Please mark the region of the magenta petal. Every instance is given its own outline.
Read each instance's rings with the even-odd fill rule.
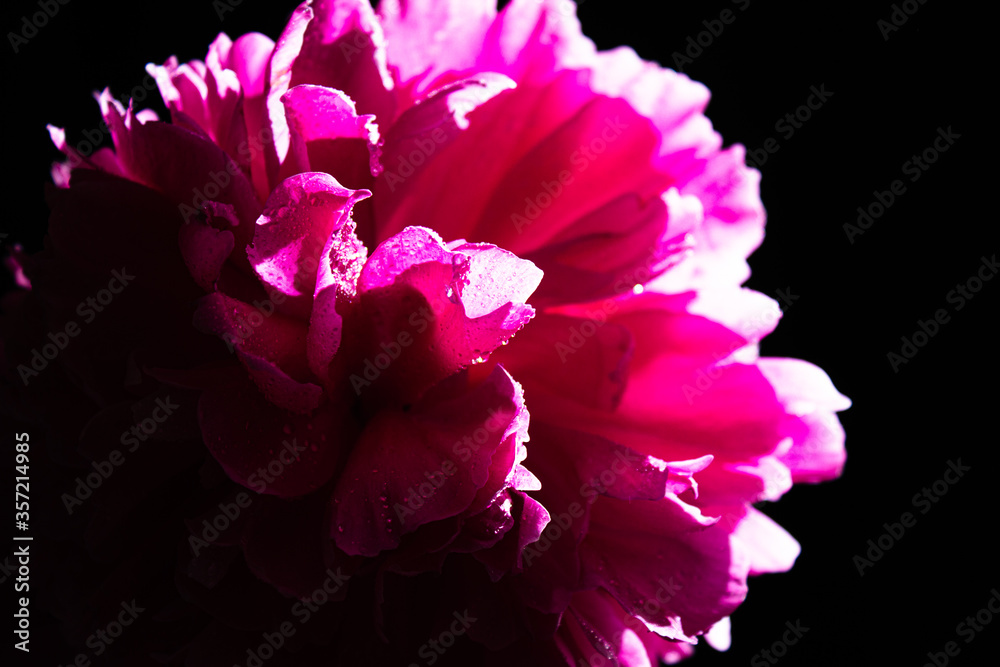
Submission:
[[[358,279],[367,258],[367,250],[357,238],[354,223],[349,220],[331,234],[320,257],[307,341],[307,353],[310,366],[315,374],[325,381],[328,377],[328,369],[341,343],[343,332],[343,312],[347,310],[356,295]]]
[[[131,179],[158,190],[174,201],[181,215],[187,219],[196,214],[205,201],[212,200],[233,206],[241,223],[234,231],[239,243],[249,243],[253,229],[248,223],[256,219],[260,209],[249,183],[240,169],[224,151],[207,139],[173,125],[160,122],[139,123],[130,109],[126,114],[105,90],[100,99],[104,118],[111,130],[117,154],[123,170]]]
[[[818,412],[798,418],[806,431],[793,436],[792,448],[780,456],[781,461],[789,468],[794,482],[818,482],[837,478],[842,472],[846,458],[844,430],[835,414]]]
[[[251,377],[272,404],[295,413],[307,413],[317,408],[322,400],[322,388],[309,381],[311,376],[302,350],[306,335],[305,327],[302,323],[273,312],[273,304],[270,312],[216,292],[205,297],[200,301],[194,316],[194,326],[200,330],[218,335],[230,349],[236,351]]]
[[[469,126],[469,114],[502,93],[516,86],[509,78],[491,73],[484,73],[479,76],[452,83],[436,90],[419,104],[408,109],[384,132],[385,142],[381,152],[381,162],[385,167],[375,186],[376,197],[380,199],[377,220],[379,238],[385,238],[403,229],[414,219],[435,219],[425,211],[427,200],[461,194],[472,196],[471,192],[455,193],[447,182],[424,179],[420,175],[431,167],[427,164],[446,151]],[[435,228],[445,221],[436,219]],[[455,158],[447,157],[444,162],[451,162]]]
[[[340,548],[348,554],[370,556],[399,545],[401,538],[425,524],[464,513],[488,480],[490,463],[495,451],[510,437],[517,437],[518,417],[524,410],[519,386],[498,366],[487,379],[471,388],[466,374],[458,375],[443,383],[408,411],[385,411],[374,416],[354,449],[333,495],[333,537]]]
[[[284,106],[290,134],[290,151],[281,171],[281,176],[286,178],[294,174],[309,171],[320,171],[329,173],[339,180],[344,180],[342,173],[351,177],[360,150],[367,152],[370,173],[379,170],[376,147],[379,142],[379,132],[373,115],[358,115],[353,101],[341,91],[314,85],[298,85],[288,90],[281,99]]]
[[[473,552],[473,556],[484,565],[493,581],[499,581],[507,572],[518,572],[524,570],[524,549],[538,540],[551,518],[547,510],[543,505],[526,494],[516,491],[508,491],[513,504],[511,512],[515,519],[515,523],[511,530],[505,533],[499,544],[490,549]]]
[[[270,131],[266,138],[270,140],[265,144],[264,165],[268,189],[273,190],[280,180],[279,167],[285,160],[288,154],[290,145],[290,136],[284,108],[281,98],[291,86],[292,69],[301,48],[304,34],[314,15],[308,0],[295,9],[274,48],[267,68],[268,80],[265,99],[267,126]],[[254,178],[256,183],[259,174],[255,173]]]
[[[235,238],[233,232],[224,227],[220,229],[207,222],[197,219],[191,219],[179,229],[178,241],[184,261],[195,281],[207,292],[214,291],[226,261],[235,247]],[[206,207],[206,212],[211,211],[213,219],[222,220],[224,225],[235,226],[239,223],[232,207],[211,202]]]
[[[351,210],[355,202],[371,195],[368,191],[344,188],[326,173],[304,173],[287,178],[272,192],[260,217],[257,221],[253,245],[246,249],[249,259],[260,279],[274,292],[272,299],[281,311],[307,319],[311,311],[321,253],[333,232],[339,229],[350,220]]]
[[[674,498],[655,502],[643,501],[629,505],[623,500],[602,498],[592,507],[589,533],[581,546],[581,554],[586,570],[585,580],[605,587],[628,612],[646,621],[662,635],[675,640],[690,641],[736,609],[745,596],[749,564],[739,549],[730,544],[729,536],[722,526],[706,527],[713,522],[699,513],[697,509]],[[676,589],[658,593],[670,595],[668,601],[653,608],[646,605],[647,600],[657,599],[658,589],[670,588],[673,583]]]
[[[312,84],[342,91],[356,102],[362,114],[376,114],[382,123],[388,124],[395,116],[395,102],[392,94],[393,82],[386,65],[385,45],[381,27],[370,4],[365,0],[314,0],[311,6],[316,16],[309,22],[292,72],[291,85]]]
[[[589,502],[593,502],[598,494],[625,500],[661,500],[669,494],[678,495],[695,488],[692,475],[705,469],[713,461],[710,454],[694,461],[669,463],[590,433],[552,426],[536,420],[532,428],[532,437],[544,444],[545,455],[570,461],[581,483],[581,494]]]
[[[426,90],[429,84],[444,75],[469,69],[475,65],[481,51],[483,38],[496,15],[496,0],[383,0],[379,5],[380,22],[385,32],[389,59],[397,79],[418,95]]]
[[[734,533],[735,539],[743,545],[750,558],[750,575],[788,571],[793,565],[801,550],[798,542],[779,525],[757,509],[750,506],[744,519],[739,522]]]
[[[332,477],[352,439],[352,426],[348,418],[337,408],[328,404],[308,416],[298,415],[277,408],[263,397],[257,387],[248,380],[227,387],[207,389],[199,401],[199,421],[206,446],[227,473],[234,481],[255,491],[282,497],[297,497],[313,492]]]
[[[516,349],[502,348],[494,356],[520,381],[564,399],[569,399],[586,406],[610,412],[615,409],[627,385],[629,367],[633,350],[633,337],[629,329],[621,325],[607,322],[607,316],[598,306],[584,311],[593,317],[570,317],[542,311],[534,318],[531,325],[518,334]]]
[[[414,399],[434,383],[475,362],[480,362],[513,336],[531,317],[535,311],[523,302],[541,279],[541,272],[530,263],[487,244],[466,244],[453,251],[446,247],[438,235],[424,227],[409,227],[379,246],[366,263],[359,280],[358,337],[356,359],[349,379],[356,393],[404,402]],[[379,363],[374,379],[370,367],[389,353],[394,360],[386,367]]]

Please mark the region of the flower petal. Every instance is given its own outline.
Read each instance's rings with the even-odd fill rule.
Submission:
[[[519,415],[524,409],[519,386],[498,366],[487,380],[475,386],[469,386],[467,375],[458,375],[443,383],[408,411],[385,411],[371,419],[361,439],[354,449],[333,495],[333,536],[338,546],[348,554],[372,556],[397,546],[404,535],[425,524],[466,512],[490,476],[490,464],[495,452],[509,440],[523,437],[518,430]]]
[[[359,304],[353,316],[353,340],[347,373],[354,391],[370,404],[407,404],[439,381],[465,367],[483,359],[508,340],[528,321],[535,311],[523,302],[541,279],[541,274],[532,264],[486,244],[467,245],[451,251],[433,231],[413,226],[392,237],[374,251],[361,273],[358,285]]]
[[[320,173],[302,173],[286,179],[272,192],[256,225],[253,245],[247,249],[247,255],[257,274],[272,293],[272,299],[283,313],[307,319],[311,311],[321,253],[333,233],[349,221],[354,203],[371,195],[368,191],[343,188],[331,175]]]

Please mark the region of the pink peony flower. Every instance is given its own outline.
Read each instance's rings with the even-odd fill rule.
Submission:
[[[171,120],[98,96],[115,147],[82,157],[53,126],[50,135],[69,160],[54,167],[49,242],[39,255],[12,258],[30,291],[9,296],[3,335],[13,402],[34,419],[52,419],[38,392],[77,408],[56,427],[70,434],[52,456],[63,466],[103,460],[167,396],[180,401],[176,411],[87,504],[65,500],[61,524],[85,519],[87,554],[114,567],[110,580],[155,594],[167,619],[148,629],[132,650],[191,665],[250,664],[268,633],[283,632],[281,664],[395,664],[652,665],[689,656],[701,635],[720,648],[728,645],[728,617],[745,598],[748,575],[790,569],[800,549],[794,539],[753,505],[778,498],[794,484],[836,478],[844,462],[843,433],[834,413],[850,406],[821,369],[800,360],[758,358],[757,345],[779,319],[775,302],[740,286],[750,274],[745,260],[764,236],[757,172],[745,166],[742,146],[725,148],[703,114],[709,91],[685,76],[641,60],[628,48],[599,53],[559,0],[515,0],[500,13],[487,1],[386,0],[376,13],[361,0],[314,0],[298,7],[276,44],[261,34],[216,38],[204,60],[151,66]],[[113,269],[135,277],[57,356],[58,373],[31,366],[32,352],[47,330],[68,321]],[[117,589],[64,592],[63,608],[114,605]],[[52,478],[66,485],[78,472],[53,469]]]

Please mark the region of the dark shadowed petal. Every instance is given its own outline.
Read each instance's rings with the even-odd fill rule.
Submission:
[[[498,366],[486,381],[470,387],[467,375],[458,375],[443,383],[408,411],[387,411],[373,416],[354,450],[334,493],[332,534],[339,547],[348,553],[371,556],[398,545],[402,537],[424,524],[460,514],[467,510],[490,477],[490,465],[496,451],[510,439],[524,439],[522,414],[525,410],[519,386]]]

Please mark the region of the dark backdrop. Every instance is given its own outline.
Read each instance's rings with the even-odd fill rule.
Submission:
[[[770,665],[762,652],[781,639],[788,621],[809,629],[777,665],[923,665],[953,640],[960,651],[950,664],[982,666],[997,649],[1000,619],[970,637],[957,634],[959,622],[983,609],[1000,579],[996,571],[997,516],[992,451],[996,444],[996,310],[1000,279],[985,282],[970,300],[949,292],[967,283],[998,250],[995,213],[985,206],[997,195],[995,149],[984,108],[992,108],[996,76],[985,59],[993,16],[943,0],[868,3],[866,10],[845,9],[838,3],[765,2],[758,0],[635,4],[605,0],[585,0],[579,12],[585,31],[603,48],[631,44],[643,57],[684,71],[713,90],[708,115],[726,142],[747,145],[763,173],[762,197],[768,212],[767,238],[751,259],[750,287],[773,296],[781,289],[792,296],[779,329],[762,343],[765,355],[801,357],[822,366],[855,405],[843,415],[849,458],[842,479],[814,487],[797,487],[765,510],[800,540],[804,551],[792,572],[753,580],[747,601],[733,616],[733,648],[722,654],[703,646],[692,665]],[[4,185],[3,242],[39,248],[47,215],[41,192],[56,152],[47,139],[45,122],[65,126],[75,139],[100,121],[90,92],[109,85],[116,97],[142,82],[148,61],[199,58],[220,29],[233,36],[255,29],[275,38],[295,3],[244,1],[220,20],[211,2],[167,3],[71,0],[15,54],[8,35],[4,41]],[[861,576],[854,557],[864,555],[907,510],[916,520]],[[889,359],[941,308],[948,318],[906,363],[893,366]],[[969,470],[923,513],[913,499],[960,460]],[[876,197],[899,179],[905,190],[859,234],[845,232],[844,223],[856,224],[859,206],[879,214]],[[918,176],[903,164],[932,145],[940,131],[952,133],[953,144]],[[807,102],[813,87],[831,93],[799,128],[778,121]],[[35,1],[11,0],[4,8],[3,33],[20,30],[22,17],[38,11]],[[5,599],[13,597],[9,579],[0,588]],[[38,630],[37,645],[55,640]]]

